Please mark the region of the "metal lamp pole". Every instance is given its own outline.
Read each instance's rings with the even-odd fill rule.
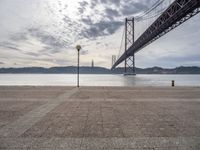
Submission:
[[[77,87],[79,87],[79,64],[80,54],[81,46],[79,45],[77,45],[76,48],[78,52],[78,58],[77,71]]]

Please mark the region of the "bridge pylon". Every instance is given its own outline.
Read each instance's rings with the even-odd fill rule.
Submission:
[[[135,57],[134,53],[129,56],[126,54],[128,53],[126,53],[130,46],[132,46],[134,42],[134,18],[128,19],[127,17],[125,20],[125,51],[126,57],[125,62],[124,75],[136,75],[135,68]]]

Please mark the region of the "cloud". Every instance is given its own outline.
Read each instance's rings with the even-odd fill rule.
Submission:
[[[79,5],[85,7],[89,5],[90,4],[86,1],[82,1],[78,3],[81,4]]]
[[[89,51],[87,50],[81,50],[80,53],[81,55],[85,55],[89,54]]]
[[[135,1],[130,1],[110,0],[94,0],[96,1],[91,1],[90,6],[91,4],[93,9],[95,6],[95,9],[90,10],[97,16],[99,16],[97,21],[96,17],[87,15],[87,16],[82,15],[80,20],[84,25],[81,29],[80,36],[84,38],[93,39],[95,39],[99,37],[113,35],[124,23],[121,21],[125,19],[124,18],[123,16],[127,16],[132,15],[132,16],[140,11],[144,10],[148,8],[145,4]],[[80,8],[83,9],[89,4],[87,2],[85,5],[81,3]],[[102,8],[101,10],[99,7],[100,5]],[[95,4],[92,3],[95,2]]]
[[[69,42],[62,39],[62,37],[54,35],[52,35],[52,34],[45,31],[39,28],[30,28],[28,29],[27,30],[27,36],[31,36],[29,37],[34,38],[44,45],[43,47],[44,48],[39,51],[41,52],[50,53],[54,54],[60,52],[61,50],[71,44]]]
[[[80,7],[78,9],[80,14],[84,13],[86,9],[89,4],[87,1],[81,1],[83,2],[79,2]]]
[[[5,41],[1,41],[0,44],[1,47],[5,47],[9,45],[10,46],[16,47],[16,44],[10,43],[12,42]]]
[[[63,17],[63,21],[66,23],[70,23],[71,21],[71,19],[67,16],[66,15]]]
[[[142,61],[141,56],[138,57],[137,55],[136,59],[136,63],[138,67],[150,67],[154,66],[167,67],[171,67],[171,68],[179,66],[198,66],[200,65],[200,61],[199,59],[200,55],[183,56],[179,56],[173,55],[175,56],[169,55],[167,56],[157,57],[153,59],[154,58],[150,58],[146,57],[146,60],[143,59]]]
[[[10,40],[17,41],[22,41],[23,39],[23,41],[27,40],[27,38],[26,33],[23,32],[15,34],[10,37],[12,39]]]
[[[98,5],[98,0],[91,0],[90,3],[90,8],[93,9]]]
[[[0,65],[4,65],[5,63],[4,62],[0,62]]]
[[[108,8],[106,8],[105,11],[108,16],[113,16],[111,17],[115,16],[116,17],[120,15],[118,11],[114,9]]]
[[[126,16],[132,15],[133,16],[135,14],[148,9],[148,5],[146,5],[143,3],[136,2],[134,1],[129,1],[131,2],[124,3],[123,7],[122,5],[121,13],[124,15],[128,15]]]
[[[25,54],[32,56],[33,56],[37,57],[41,55],[38,53],[29,52],[25,52]]]
[[[123,22],[119,21],[100,21],[100,22],[93,24],[92,24],[87,28],[83,30],[82,29],[82,33],[83,37],[91,39],[91,38],[95,38],[101,36],[110,35],[116,32],[116,30],[118,30],[123,24]]]
[[[69,42],[63,40],[62,37],[61,37],[54,35],[51,34],[39,28],[35,27],[36,28],[28,28],[22,32],[17,33],[10,36],[10,37],[11,38],[6,40],[8,41],[0,42],[0,47],[11,50],[14,50],[26,55],[37,57],[41,55],[45,55],[58,53],[64,48],[70,45]],[[36,42],[30,42],[34,40],[38,42],[34,43]],[[38,48],[40,49],[36,52],[36,48],[37,50]],[[42,47],[39,48],[39,46],[40,46]],[[26,47],[24,46],[25,44],[26,46]]]
[[[120,0],[99,0],[99,3],[106,4],[108,5],[111,4],[118,6],[120,5]]]
[[[84,24],[88,25],[92,25],[93,23],[92,19],[88,16],[81,18],[81,20]]]
[[[5,42],[0,42],[0,47],[12,50],[21,51],[18,47],[17,49],[18,46],[15,44],[10,42],[4,41]]]

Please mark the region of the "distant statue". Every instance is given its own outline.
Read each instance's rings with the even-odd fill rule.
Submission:
[[[93,69],[94,65],[94,61],[92,59],[92,63],[91,66]]]

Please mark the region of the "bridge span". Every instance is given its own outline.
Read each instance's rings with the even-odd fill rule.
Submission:
[[[151,43],[159,38],[172,30],[191,18],[200,12],[200,0],[175,0],[153,23],[149,26],[146,30],[131,46],[126,49],[125,50],[125,51],[114,64],[112,67],[112,69],[116,68],[117,66],[128,58],[132,56],[134,57],[134,54]],[[133,62],[134,64],[134,59]]]

